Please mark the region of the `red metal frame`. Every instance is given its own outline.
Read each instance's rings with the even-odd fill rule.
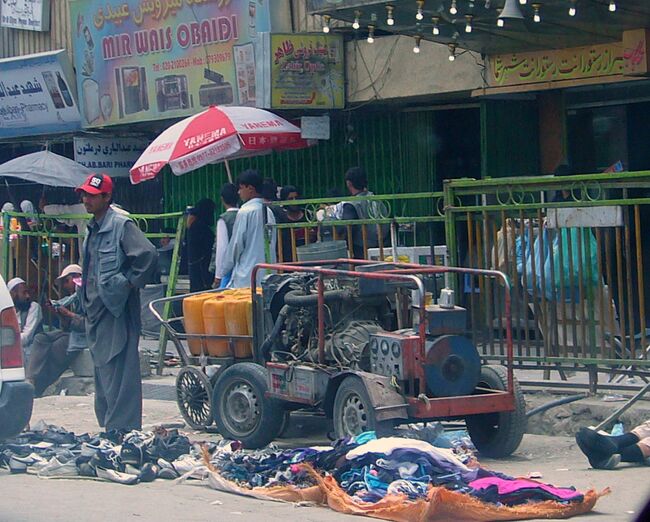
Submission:
[[[420,296],[420,319],[417,338],[417,349],[413,350],[412,369],[419,382],[418,397],[407,397],[410,417],[424,419],[450,417],[459,417],[476,414],[510,411],[515,410],[513,363],[513,353],[510,284],[508,277],[503,272],[492,270],[414,264],[410,263],[390,263],[391,270],[370,272],[324,268],[322,264],[333,265],[347,265],[358,266],[379,264],[374,261],[350,259],[333,260],[292,263],[263,263],[255,266],[251,278],[251,287],[254,301],[257,294],[256,282],[258,270],[262,269],[280,272],[294,272],[311,273],[318,276],[318,327],[319,331],[318,352],[320,365],[325,363],[324,334],[324,286],[323,277],[335,277],[340,276],[416,283]],[[415,274],[457,273],[499,278],[506,288],[505,299],[507,362],[508,383],[506,391],[494,391],[476,395],[440,398],[424,396],[424,369],[420,361],[425,361],[426,321],[425,292],[422,281]]]

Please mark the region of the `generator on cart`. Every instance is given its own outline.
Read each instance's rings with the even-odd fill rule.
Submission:
[[[508,290],[505,301],[508,366],[483,366],[477,349],[465,335],[468,320],[465,308],[427,303],[426,288],[446,271],[500,279],[507,290],[510,284],[503,273],[492,271],[341,259],[324,262],[258,265],[254,271],[268,270],[260,289],[252,289],[251,336],[252,356],[248,361],[230,357],[214,360],[205,354],[193,359],[184,351],[179,335],[168,320],[165,324],[185,366],[179,375],[178,386],[180,412],[197,426],[214,422],[223,437],[242,441],[245,447],[262,447],[278,437],[292,409],[319,408],[332,419],[336,437],[352,436],[371,429],[385,434],[398,424],[437,420],[465,420],[471,439],[482,454],[499,457],[509,455],[519,446],[526,424],[523,395],[512,373],[512,347]],[[232,345],[246,337],[205,336],[205,340],[226,338]],[[212,363],[221,365],[209,379],[207,373]],[[153,313],[167,298],[151,303]]]

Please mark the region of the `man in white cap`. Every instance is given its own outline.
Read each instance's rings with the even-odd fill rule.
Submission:
[[[31,350],[31,346],[35,335],[42,330],[42,325],[43,315],[41,306],[36,302],[32,300],[25,281],[17,276],[6,283],[12,299],[18,316],[21,334],[21,343],[25,362],[28,361]]]
[[[80,309],[79,294],[75,291],[81,282],[82,268],[77,264],[71,264],[63,269],[57,280],[63,297],[56,301],[52,301],[49,306],[50,311],[59,318],[61,329],[56,329],[36,334],[32,347],[32,352],[26,370],[26,379],[34,385],[36,397],[40,397],[49,385],[54,383],[69,366],[72,361],[76,358],[80,351],[87,348],[87,343],[85,329],[85,318],[79,313]]]

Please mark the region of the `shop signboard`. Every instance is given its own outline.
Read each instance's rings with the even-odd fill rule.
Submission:
[[[81,128],[81,119],[76,100],[76,88],[73,81],[72,68],[66,52],[62,50],[0,60],[0,138],[27,136],[75,131]]]
[[[339,109],[345,107],[345,96],[344,47],[342,35],[326,34],[322,33],[282,34],[263,34],[260,43],[260,54],[258,61],[258,89],[260,93],[257,106],[274,109]]]
[[[508,54],[489,57],[489,85],[495,87],[543,83],[567,80],[577,81],[611,76],[638,75],[647,75],[649,71],[648,67],[648,31],[642,30],[626,31],[623,36],[623,41],[575,48]]]
[[[74,157],[75,161],[96,172],[106,173],[112,177],[128,177],[130,169],[150,143],[148,140],[136,138],[116,138],[74,137]]]
[[[269,0],[123,0],[116,2],[101,0],[75,0],[70,2],[71,25],[80,102],[85,128],[188,116],[212,105],[255,105],[256,94],[255,73],[255,42],[258,32],[270,30]]]
[[[4,27],[16,29],[39,31],[49,31],[50,21],[50,0],[1,0],[0,7],[0,27]]]

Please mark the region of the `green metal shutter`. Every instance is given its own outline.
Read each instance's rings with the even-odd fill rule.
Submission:
[[[484,100],[481,104],[481,139],[482,177],[496,177],[537,175],[539,171],[539,127],[537,101],[505,100]]]
[[[421,192],[433,190],[435,175],[435,153],[431,141],[433,132],[434,112],[400,112],[396,111],[370,112],[361,111],[340,112],[332,116],[330,140],[319,142],[316,146],[303,150],[285,152],[230,162],[233,178],[245,168],[258,168],[264,177],[272,177],[279,184],[295,184],[302,190],[305,197],[323,197],[331,187],[345,191],[344,174],[349,167],[359,165],[364,167],[368,173],[370,189],[377,193]],[[209,197],[217,201],[220,188],[227,179],[224,165],[210,165],[182,176],[175,176],[167,169],[163,174],[165,211],[181,210],[204,197]]]

